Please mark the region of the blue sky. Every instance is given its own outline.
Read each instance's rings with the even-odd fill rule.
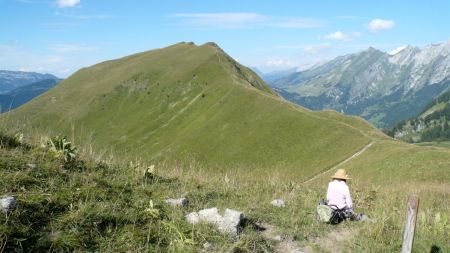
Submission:
[[[422,47],[428,44],[446,42],[450,40],[450,19],[448,15],[450,1],[416,1],[412,0],[382,1],[285,1],[281,0],[199,1],[175,0],[160,1],[52,0],[0,0],[0,69],[46,72],[65,77],[82,67],[134,53],[167,46],[182,41],[192,41],[198,44],[214,41],[233,57],[245,65],[259,68],[265,72],[289,68],[305,68],[315,63],[331,59],[339,55],[361,51],[370,46],[388,52],[406,44]]]

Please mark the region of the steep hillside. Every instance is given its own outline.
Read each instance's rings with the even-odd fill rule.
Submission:
[[[62,80],[58,79],[46,79],[41,81],[17,88],[4,94],[0,94],[0,113],[6,112],[10,110],[14,109],[26,103],[36,97],[47,91],[53,87]]]
[[[59,79],[53,75],[49,74],[42,74],[33,72],[13,71],[0,70],[0,94],[9,92],[19,87],[28,85],[37,82],[48,79]]]
[[[437,97],[433,102],[429,104],[419,116],[409,119],[398,124],[389,132],[389,135],[408,142],[420,142],[443,141],[450,141],[450,129],[449,125],[450,117],[450,90]]]
[[[365,122],[335,113],[329,115],[313,112],[285,101],[279,97],[252,71],[236,62],[213,43],[197,46],[191,43],[180,43],[169,47],[132,55],[121,59],[101,63],[79,71],[42,96],[0,118],[11,126],[18,126],[22,129],[33,129],[55,135],[64,134],[86,147],[120,158],[141,158],[148,161],[166,161],[173,163],[208,165],[206,167],[219,169],[240,167],[244,168],[273,169],[307,178],[315,173],[333,165],[349,156],[371,141],[371,135],[377,134],[371,126]]]
[[[358,115],[368,120],[380,128],[389,128],[401,121],[416,115],[422,111],[425,106],[431,102],[433,98],[446,90],[450,87],[450,42],[440,44],[433,44],[421,49],[409,46],[392,55],[370,48],[362,52],[339,57],[326,63],[307,70],[289,75],[273,82],[272,86],[279,88],[279,92],[284,98],[314,110],[327,109],[333,109],[347,114]]]

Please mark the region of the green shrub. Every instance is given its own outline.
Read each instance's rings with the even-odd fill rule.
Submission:
[[[57,136],[53,138],[52,138],[47,141],[47,147],[49,151],[53,153],[56,157],[62,157],[65,161],[66,162],[72,162],[76,159],[77,153],[76,147],[72,145],[72,143],[68,141],[66,137],[63,137]]]

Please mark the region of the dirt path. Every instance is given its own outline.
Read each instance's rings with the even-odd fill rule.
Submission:
[[[275,226],[270,225],[266,225],[266,229],[262,232],[264,237],[272,240],[279,241],[275,249],[275,252],[286,253],[312,253],[317,252],[314,248],[328,252],[335,253],[340,253],[344,252],[344,243],[351,240],[358,232],[358,230],[354,228],[349,228],[341,227],[337,229],[334,229],[322,237],[318,237],[310,240],[307,246],[302,246],[296,241],[292,237],[280,235],[276,234],[276,230]]]
[[[312,181],[321,176],[324,174],[325,174],[337,169],[338,168],[342,165],[359,156],[362,154],[375,143],[376,143],[376,140],[374,140],[365,146],[360,150],[351,156],[339,163],[329,169],[317,174],[311,178],[303,182],[303,184],[305,184]]]

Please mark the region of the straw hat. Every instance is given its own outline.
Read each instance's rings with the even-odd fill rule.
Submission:
[[[338,169],[334,175],[332,176],[331,177],[331,178],[336,179],[341,179],[346,180],[351,179],[347,174],[345,169]]]

